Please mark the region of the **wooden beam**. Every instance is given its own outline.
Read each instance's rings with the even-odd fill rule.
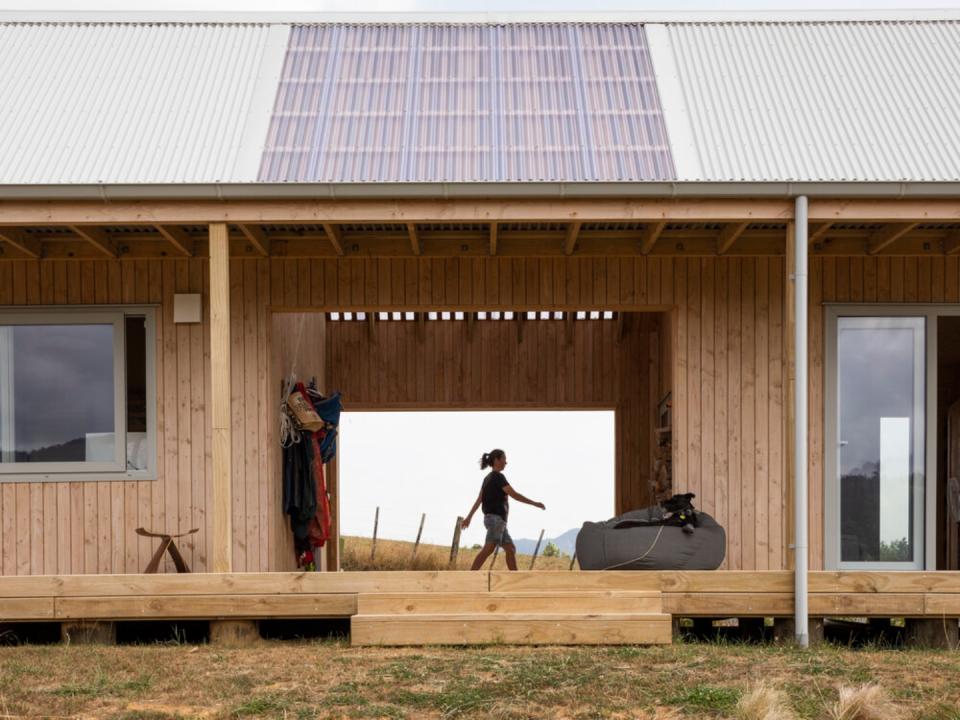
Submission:
[[[21,252],[26,253],[30,258],[38,259],[43,256],[43,251],[40,242],[34,239],[30,238],[24,233],[13,228],[6,228],[0,227],[0,242],[5,242]]]
[[[100,202],[86,201],[19,201],[3,203],[3,222],[10,225],[121,224],[127,225],[188,224],[205,224],[213,220],[217,222],[266,224],[275,223],[309,224],[376,223],[402,224],[436,222],[439,218],[448,223],[533,222],[685,222],[786,221],[793,218],[793,200],[773,199],[662,199],[624,200],[600,198],[551,200],[506,198],[502,199],[459,199],[437,200],[415,199],[362,200],[148,200]],[[915,219],[931,220],[948,215],[947,220],[960,220],[960,202],[946,204],[925,201],[913,205],[912,213],[924,213]],[[866,212],[872,212],[881,205],[867,205]],[[811,200],[811,214],[817,205]],[[867,214],[867,218],[886,219]],[[835,221],[836,217],[818,218]]]
[[[338,256],[343,256],[344,254],[342,239],[342,232],[338,226],[328,223],[324,223],[323,227],[328,239]]]
[[[943,250],[945,254],[950,255],[960,253],[960,232],[954,232],[944,239],[943,244]]]
[[[566,311],[565,316],[566,344],[570,345],[573,341],[574,335],[574,323],[576,312],[574,311]]]
[[[115,242],[109,239],[103,231],[91,228],[79,226],[68,226],[70,230],[99,251],[106,256],[113,259],[119,258],[119,252]]]
[[[376,312],[366,312],[367,321],[367,325],[368,339],[371,343],[375,342],[375,332]]]
[[[490,223],[489,248],[490,248],[489,253],[492,256],[497,254],[498,234],[499,228],[498,223]]]
[[[813,221],[839,222],[848,221],[871,222],[907,222],[911,221],[934,222],[960,222],[960,200],[934,200],[928,199],[906,200],[872,200],[868,199],[850,200],[811,199],[809,203],[809,218]]]
[[[407,228],[411,249],[414,255],[418,256],[421,255],[422,249],[420,240],[417,232],[416,223],[407,223]]]
[[[573,222],[568,225],[564,245],[564,252],[566,255],[570,255],[574,253],[582,222]]]
[[[210,324],[211,378],[212,452],[213,526],[212,568],[215,573],[231,572],[232,568],[232,522],[231,461],[232,450],[231,425],[231,353],[230,320],[229,235],[227,223],[214,223],[209,226],[210,262]]]
[[[271,243],[270,239],[266,237],[261,228],[255,225],[239,224],[238,227],[245,237],[261,256],[266,257],[270,255]]]
[[[919,223],[897,223],[891,224],[873,234],[867,241],[867,252],[872,255],[876,254],[888,247],[914,229]]]
[[[640,252],[645,255],[649,254],[653,249],[658,239],[668,224],[662,221],[648,224],[644,229],[641,235],[640,244]]]
[[[177,227],[171,226],[157,225],[156,229],[163,237],[169,243],[183,255],[187,257],[193,257],[195,253],[195,244],[192,238],[186,233]]]
[[[825,222],[815,227],[812,231],[808,233],[808,240],[811,245],[819,241],[826,236],[829,231],[833,227],[834,223],[830,222]]]
[[[717,241],[717,253],[722,255],[728,252],[745,231],[748,227],[750,223],[739,223],[735,224],[727,224],[721,232]]]

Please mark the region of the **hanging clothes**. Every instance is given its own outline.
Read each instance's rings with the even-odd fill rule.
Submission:
[[[325,398],[314,387],[307,388],[302,384],[289,382],[285,393],[297,392],[309,400],[322,420],[322,426],[309,431],[300,425],[286,398],[282,406],[281,435],[283,450],[283,511],[289,515],[297,555],[316,547],[322,547],[331,536],[331,515],[323,465],[334,457],[337,431],[342,408],[339,392]]]

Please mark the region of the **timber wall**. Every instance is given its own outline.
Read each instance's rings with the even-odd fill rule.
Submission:
[[[674,487],[697,492],[699,504],[728,528],[728,569],[778,569],[788,566],[786,543],[789,491],[785,470],[785,260],[775,257],[490,258],[439,259],[237,260],[231,262],[232,389],[234,428],[233,498],[234,571],[273,570],[278,552],[272,545],[283,521],[270,495],[271,455],[260,441],[272,435],[270,412],[276,401],[276,381],[269,376],[269,309],[466,309],[603,308],[640,311],[674,309],[668,324],[674,347],[671,370],[674,405]],[[207,261],[201,260],[76,260],[6,261],[0,263],[0,305],[158,304],[159,480],[154,482],[0,483],[0,555],[4,575],[136,572],[146,565],[154,545],[132,533],[136,526],[202,528],[186,549],[186,559],[198,572],[208,568],[210,468],[208,316],[200,326],[172,325],[173,292],[207,292]],[[822,567],[823,380],[823,302],[960,302],[960,270],[957,257],[812,257],[810,263],[810,435],[811,568]]]

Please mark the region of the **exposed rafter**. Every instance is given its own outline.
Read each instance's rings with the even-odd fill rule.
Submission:
[[[43,253],[40,242],[27,236],[21,231],[10,228],[0,228],[0,242],[5,242],[20,251],[35,259],[41,258]]]
[[[489,245],[491,257],[492,256],[497,254],[498,234],[499,228],[498,223],[490,223]]]
[[[818,242],[831,230],[833,223],[828,222],[817,225],[808,235],[808,242],[811,244]]]
[[[721,232],[717,241],[717,250],[718,254],[722,255],[728,252],[749,226],[750,223],[727,224]]]
[[[867,252],[872,255],[880,252],[916,228],[919,223],[893,223],[873,234],[867,242]]]
[[[564,246],[564,251],[566,255],[571,255],[575,250],[582,222],[571,222],[568,226]]]
[[[668,224],[662,221],[648,224],[644,229],[641,235],[640,244],[640,252],[645,255],[649,254],[653,249],[658,239]]]
[[[192,257],[195,253],[195,244],[193,239],[181,229],[174,226],[157,225],[156,228],[159,234],[163,236],[165,240],[175,247],[179,253],[187,257]]]
[[[419,236],[418,235],[416,224],[412,223],[406,225],[408,233],[411,249],[414,255],[419,256],[422,252],[422,248]]]
[[[68,228],[82,239],[96,248],[106,256],[115,259],[120,256],[115,242],[108,238],[104,232],[96,229],[83,226],[68,226]]]
[[[323,228],[334,250],[338,256],[343,256],[344,254],[342,238],[342,232],[338,226],[332,224],[327,223],[323,224]]]
[[[242,233],[259,254],[265,257],[270,256],[271,241],[265,235],[260,227],[255,225],[239,224],[238,227]]]

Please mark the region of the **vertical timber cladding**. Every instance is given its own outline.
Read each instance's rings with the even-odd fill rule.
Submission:
[[[273,440],[278,378],[269,378],[270,309],[437,309],[441,307],[487,309],[588,307],[635,310],[673,310],[665,321],[674,349],[672,366],[662,371],[674,399],[674,482],[677,489],[697,492],[701,508],[716,515],[728,530],[727,569],[786,568],[784,455],[785,353],[784,259],[780,257],[679,258],[675,257],[576,258],[518,258],[317,260],[233,259],[230,264],[233,556],[235,572],[276,569],[275,539],[285,523],[269,486],[275,470],[268,444]],[[0,261],[0,306],[157,304],[157,355],[159,480],[151,482],[0,483],[0,560],[3,574],[128,573],[142,571],[155,548],[132,531],[139,526],[202,528],[184,548],[187,561],[195,571],[210,570],[211,476],[209,317],[205,311],[203,325],[173,325],[172,297],[175,292],[201,292],[208,308],[208,268],[206,259],[134,260],[51,260]],[[960,302],[959,258],[875,257],[814,257],[810,266],[810,522],[811,570],[822,566],[823,451],[823,302]]]
[[[661,313],[625,313],[621,319],[568,321],[561,319],[461,320],[410,321],[406,320],[360,321],[328,322],[326,387],[342,390],[347,409],[396,410],[414,408],[441,410],[502,409],[616,409],[616,510],[620,512],[650,504],[656,407],[661,383],[660,367]],[[568,435],[557,439],[558,451],[578,453],[575,424]],[[589,491],[589,482],[585,488],[560,488],[560,492]],[[522,444],[525,439],[518,437],[503,443]],[[601,477],[590,482],[610,482]]]

